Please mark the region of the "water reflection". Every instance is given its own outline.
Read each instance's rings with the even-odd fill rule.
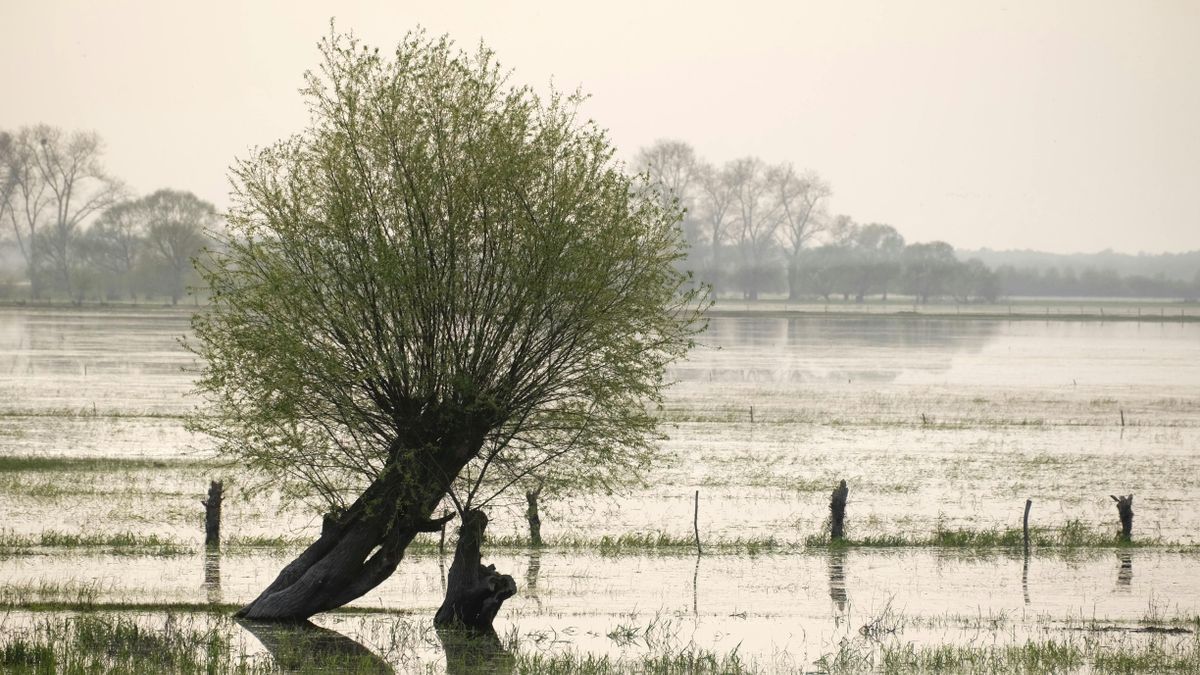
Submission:
[[[1116,589],[1121,592],[1127,593],[1131,592],[1131,585],[1133,576],[1132,557],[1132,553],[1128,551],[1118,551],[1117,555],[1120,562],[1116,583]]]
[[[537,591],[538,578],[541,570],[541,551],[537,548],[532,548],[529,553],[529,558],[525,576],[526,586],[524,596],[536,603],[539,611],[542,609],[542,603]]]
[[[839,626],[847,610],[849,604],[845,572],[846,548],[839,546],[830,546],[827,560],[829,584],[829,593],[836,609],[834,616],[836,626]]]
[[[535,548],[530,550],[528,564],[526,574],[526,588],[530,595],[535,597],[541,565],[541,551]]]
[[[208,604],[218,604],[222,602],[221,578],[220,569],[220,551],[215,549],[208,549],[205,554],[203,564],[204,580],[201,587],[206,590]]]
[[[672,377],[684,381],[720,381],[787,382],[816,380],[890,382],[907,372],[941,373],[950,369],[955,353],[977,353],[1001,331],[1002,323],[989,321],[962,322],[933,320],[911,321],[870,318],[801,318],[719,317],[711,320],[707,332],[699,339],[702,346],[721,348],[721,355],[710,349],[700,349],[690,354],[687,361],[672,367]]]
[[[1030,602],[1030,599],[1028,583],[1029,565],[1030,557],[1028,548],[1026,548],[1024,552],[1022,574],[1022,584],[1024,604],[1029,606]]]
[[[441,628],[436,628],[436,633],[446,653],[446,675],[474,675],[487,674],[503,675],[514,672],[514,660],[512,654],[503,647],[497,634],[493,631],[483,632]]]
[[[285,672],[349,672],[369,674],[392,675],[396,672],[387,662],[362,644],[336,631],[324,628],[307,621],[298,623],[259,622],[236,619],[239,624],[261,642],[270,653],[279,669]]]

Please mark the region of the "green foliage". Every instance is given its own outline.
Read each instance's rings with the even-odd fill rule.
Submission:
[[[462,54],[449,41],[409,34],[390,56],[368,49],[351,36],[334,35],[322,42],[323,63],[303,91],[313,118],[305,131],[256,152],[232,168],[235,193],[225,248],[201,266],[213,303],[195,319],[192,349],[207,363],[198,385],[211,402],[210,416],[194,418],[191,426],[216,437],[224,454],[261,471],[272,483],[285,482],[291,497],[317,497],[323,508],[339,507],[404,457],[473,456],[456,489],[484,504],[481,486],[497,490],[548,466],[576,482],[600,486],[645,466],[656,426],[646,404],[658,401],[665,365],[684,354],[700,326],[701,296],[674,267],[682,254],[679,211],[622,171],[603,130],[575,118],[579,95],[539,97],[527,88],[511,87],[490,51]]]

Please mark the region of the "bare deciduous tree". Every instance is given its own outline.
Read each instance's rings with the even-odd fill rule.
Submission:
[[[758,157],[747,157],[732,162],[729,169],[729,176],[732,186],[735,229],[744,278],[742,284],[747,299],[756,300],[766,280],[775,236],[781,221],[781,212],[778,201],[772,193],[768,166]]]
[[[781,238],[788,261],[788,276],[789,299],[797,300],[802,292],[799,274],[800,253],[822,226],[819,214],[821,203],[831,195],[830,186],[813,171],[798,173],[790,163],[772,168],[766,176],[777,203],[780,221]]]
[[[714,300],[722,283],[722,262],[721,249],[728,239],[735,192],[730,165],[720,169],[706,163],[699,166],[697,172],[698,200],[697,219],[703,234],[703,239],[709,248],[709,252],[704,271],[704,275],[711,286]]]
[[[72,267],[76,251],[75,240],[83,224],[90,216],[114,203],[121,195],[122,186],[105,172],[100,162],[102,144],[98,136],[91,132],[66,132],[47,125],[21,128],[8,144],[9,148],[4,154],[4,182],[9,186],[4,193],[7,213],[29,272],[34,298],[39,297],[42,259],[49,261],[51,269],[69,296],[73,298]]]

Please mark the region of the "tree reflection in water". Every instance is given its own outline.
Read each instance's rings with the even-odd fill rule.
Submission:
[[[238,624],[258,639],[271,655],[279,669],[285,672],[322,672],[353,673],[363,675],[392,675],[397,672],[393,666],[373,651],[350,637],[307,621],[298,623],[260,622],[237,619]],[[514,659],[494,631],[484,632],[437,628],[435,633],[445,652],[447,675],[508,675],[514,671]]]
[[[318,626],[308,621],[295,623],[250,621],[243,619],[235,619],[241,626],[257,638],[270,653],[280,669],[285,672],[348,672],[362,674],[392,675],[396,672],[387,662],[362,644],[338,632]]]
[[[441,628],[436,628],[437,635],[446,653],[447,675],[507,675],[514,672],[514,660],[512,654],[504,648],[497,634],[493,631],[486,632]]]

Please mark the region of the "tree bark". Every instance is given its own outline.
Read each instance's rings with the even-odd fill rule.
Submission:
[[[396,458],[345,512],[326,516],[321,536],[280,572],[275,581],[252,602],[237,612],[238,617],[252,620],[303,621],[318,613],[339,607],[367,593],[390,576],[401,560],[407,546],[419,532],[435,532],[453,516],[431,519],[433,513],[458,473],[478,448],[478,442],[472,447],[456,451],[407,453],[402,460]]]
[[[503,602],[516,593],[516,585],[511,576],[496,572],[494,565],[483,566],[481,562],[481,546],[488,519],[481,510],[468,510],[463,513],[453,561],[449,572],[446,596],[434,619],[435,625],[443,627],[460,627],[483,633],[494,632],[492,624]]]
[[[1111,499],[1116,502],[1121,526],[1120,539],[1125,542],[1131,541],[1133,514],[1132,504],[1133,494],[1118,497],[1110,495]]]
[[[841,480],[838,487],[834,490],[831,496],[830,511],[831,511],[830,532],[831,540],[836,541],[841,540],[844,535],[844,521],[845,509],[848,496],[848,488],[845,480]]]

